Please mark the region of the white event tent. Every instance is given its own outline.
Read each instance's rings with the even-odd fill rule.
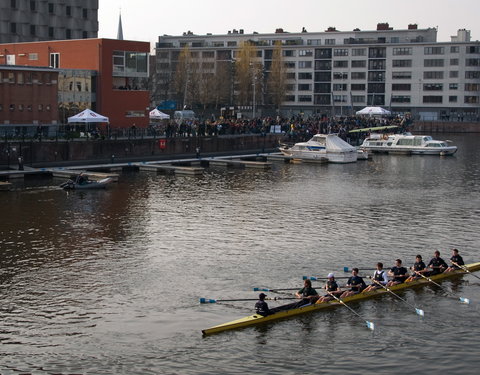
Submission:
[[[160,111],[156,108],[149,112],[149,118],[152,119],[162,119],[160,120],[166,119],[170,119],[170,117],[169,115],[164,113]]]
[[[357,115],[361,115],[378,116],[390,115],[391,112],[381,107],[367,106],[361,110],[356,112]]]
[[[109,122],[109,118],[99,114],[89,109],[85,109],[85,110],[73,116],[69,117],[68,118],[68,123],[100,123]]]

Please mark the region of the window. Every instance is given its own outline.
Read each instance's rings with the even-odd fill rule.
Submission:
[[[348,56],[348,49],[334,49],[334,56]]]
[[[295,95],[286,95],[285,97],[285,101],[290,102],[294,102],[295,100]]]
[[[369,60],[368,67],[369,70],[385,70],[386,68],[386,60],[381,59],[379,60]]]
[[[395,67],[412,67],[412,60],[393,60],[392,62],[392,66]]]
[[[299,69],[312,68],[312,61],[299,61],[298,63],[298,67]]]
[[[295,80],[296,76],[296,73],[294,72],[288,72],[286,73],[286,77],[287,79],[291,79]]]
[[[307,79],[311,80],[313,78],[313,74],[311,73],[299,73],[298,75],[298,79]]]
[[[88,19],[88,10],[87,8],[83,8],[82,11],[82,16],[84,19]]]
[[[443,97],[441,96],[423,96],[423,103],[442,103],[443,101]]]
[[[384,93],[385,91],[385,84],[383,83],[369,83],[368,86],[368,92],[371,93]]]
[[[314,88],[314,92],[317,93],[331,93],[331,87],[330,83],[315,83]]]
[[[332,68],[332,64],[330,60],[326,61],[324,60],[320,60],[322,61],[315,61],[315,70],[331,70]]]
[[[435,83],[429,83],[423,85],[423,90],[426,91],[443,91],[443,84]]]
[[[36,2],[35,0],[31,0],[30,3],[30,10],[32,11],[36,11]]]
[[[362,80],[366,79],[366,72],[352,72],[351,75],[351,79],[354,80]]]
[[[354,68],[365,68],[366,66],[366,60],[352,60],[351,63],[351,67]]]
[[[322,82],[329,82],[332,80],[332,76],[331,72],[315,72],[314,76],[314,80],[318,82],[318,81]]]
[[[347,91],[348,89],[348,85],[346,84],[340,84],[336,83],[338,84],[333,84],[333,91]]]
[[[366,56],[366,49],[364,48],[353,48],[352,51],[352,56]]]
[[[410,72],[394,72],[396,71],[392,72],[392,79],[411,79],[412,77],[412,73]]]
[[[325,45],[335,45],[335,39],[325,39]]]
[[[345,95],[333,95],[333,100],[334,102],[345,103],[347,102],[347,96]]]
[[[391,100],[392,103],[410,103],[411,101],[411,97],[409,96],[396,95],[392,95]]]
[[[444,53],[444,47],[425,47],[424,50],[424,54],[427,55],[443,55]]]
[[[476,59],[468,58],[470,59],[466,59],[466,66],[479,66],[480,64],[480,59]]]
[[[48,27],[48,34],[50,38],[54,38],[54,27]]]
[[[307,45],[314,45],[316,46],[321,45],[321,39],[310,39],[308,40],[307,41]]]
[[[54,14],[55,12],[55,4],[51,3],[48,3],[48,11],[50,14]]]
[[[459,46],[451,46],[450,49],[450,53],[459,53]]]
[[[17,32],[17,26],[15,22],[11,22],[10,25],[10,32],[14,34]]]
[[[457,90],[458,88],[458,83],[450,83],[449,85],[449,89],[452,90]]]
[[[43,104],[38,104],[38,111],[43,111]]]
[[[332,57],[332,49],[330,48],[323,48],[321,49],[316,49],[315,52],[315,58],[318,59],[331,59]]]
[[[59,62],[60,56],[60,54],[58,53],[50,53],[50,64],[49,66],[53,68],[59,68],[60,66]]]
[[[36,36],[36,26],[31,24],[30,27],[30,35],[34,36],[35,34]]]
[[[12,9],[16,9],[17,8],[17,4],[16,0],[11,0],[11,7]]]
[[[456,103],[458,99],[457,100],[457,96],[449,96],[449,102],[454,103]]]
[[[17,84],[24,84],[24,77],[23,73],[19,72],[17,75]]]
[[[365,99],[366,99],[365,95],[352,95],[351,97],[352,103],[365,103]]]
[[[450,59],[450,64],[451,66],[455,66],[459,65],[459,59],[457,58],[454,58]]]
[[[376,72],[372,71],[374,72],[368,72],[368,81],[372,81],[381,82],[385,81],[385,73],[383,72]]]
[[[466,49],[466,53],[469,54],[480,54],[480,46],[467,46]]]
[[[452,78],[458,78],[459,76],[459,72],[457,71],[450,71],[449,73],[449,77]]]
[[[38,53],[29,53],[28,55],[28,59],[32,61],[34,61],[38,60]]]
[[[285,68],[290,69],[294,69],[295,67],[295,62],[285,62],[284,64]]]
[[[444,65],[444,59],[425,59],[424,62],[424,67],[443,67]]]
[[[82,31],[82,37],[83,39],[87,39],[88,37],[88,32],[86,31]]]
[[[393,48],[393,55],[412,55],[412,48],[410,47],[406,47],[408,48]]]
[[[480,91],[480,85],[478,84],[470,83],[466,83],[465,86],[465,91]],[[18,83],[18,80],[17,81]]]
[[[337,68],[348,68],[348,60],[336,60],[338,61],[334,61],[334,67]]]
[[[18,109],[19,111],[23,111],[24,109],[24,105],[22,104],[18,104]]]
[[[331,95],[316,95],[315,98],[315,104],[320,105],[330,105],[331,103]]]
[[[443,79],[444,75],[443,71],[428,71],[424,72],[424,79]]]
[[[237,46],[237,42],[235,41],[227,41],[227,46],[231,47],[235,47]]]
[[[286,57],[295,57],[295,50],[283,50],[282,53],[283,56]]]
[[[313,56],[313,50],[300,50],[299,52],[299,56],[302,57],[306,57]]]
[[[70,29],[66,29],[66,39],[71,39],[72,37],[72,31]]]
[[[12,111],[16,110],[15,109],[15,104],[10,104],[9,106],[9,110]]]
[[[298,84],[298,91],[311,91],[312,87],[311,88],[311,84]]]
[[[333,79],[335,79],[348,80],[348,73],[344,72],[336,72],[334,73],[333,74]]]
[[[403,84],[392,84],[392,91],[410,91],[411,89],[411,84],[405,84],[401,83]]]
[[[352,82],[351,87],[351,91],[365,91],[366,89],[366,85],[364,84],[353,84]]]
[[[113,76],[124,76],[126,75],[131,76],[142,77],[146,74],[148,69],[147,62],[148,54],[141,52],[118,51],[114,51],[112,55],[113,63]]]
[[[8,74],[8,78],[7,79],[8,83],[15,83],[15,76],[13,72],[9,72]]]
[[[310,95],[299,95],[298,97],[298,101],[301,102],[312,102],[312,96]]]
[[[66,6],[66,16],[70,16],[69,17],[72,15],[71,10],[71,6]]]
[[[465,96],[464,99],[464,103],[469,104],[478,104],[480,103],[479,96]]]
[[[384,47],[372,47],[370,48],[369,49],[369,58],[385,58],[386,56],[386,48]]]
[[[480,79],[480,71],[466,71],[465,74],[465,78],[468,79]]]

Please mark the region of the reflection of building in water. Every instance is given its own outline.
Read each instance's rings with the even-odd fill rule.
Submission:
[[[88,108],[97,111],[96,104],[96,71],[75,69],[62,69],[60,72],[58,82],[58,99],[60,123],[67,123],[68,117],[72,116]]]

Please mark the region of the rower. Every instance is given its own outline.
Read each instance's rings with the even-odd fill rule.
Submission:
[[[335,298],[331,295],[339,296],[342,292],[337,283],[335,280],[335,277],[333,273],[329,273],[327,276],[327,281],[324,287],[324,288],[328,293],[322,297],[319,298],[316,303],[317,304],[330,301],[331,300]]]
[[[358,276],[359,269],[357,268],[353,268],[352,271],[352,275],[348,280],[346,286],[350,288],[349,290],[341,294],[340,298],[343,298],[351,296],[357,294],[367,287],[362,277]]]
[[[378,262],[376,266],[377,269],[374,272],[372,279],[374,280],[372,284],[362,291],[365,292],[369,292],[382,287],[378,284],[380,284],[385,286],[388,282],[388,278],[387,273],[383,268],[383,263],[379,262]]]
[[[447,268],[444,272],[451,272],[462,268],[459,266],[463,266],[465,264],[463,260],[462,256],[459,255],[459,253],[458,249],[452,249],[452,256],[450,259],[450,260],[452,263],[452,265]]]
[[[259,296],[259,300],[256,302],[255,307],[256,312],[258,315],[265,316],[271,315],[272,313],[269,308],[267,303],[265,301],[266,294],[262,293],[260,293]]]
[[[417,256],[416,254],[416,260],[414,264],[411,268],[412,272],[412,275],[405,280],[405,282],[410,282],[415,280],[421,278],[420,274],[422,274],[426,273],[426,266],[424,262],[423,261],[422,256],[418,254]]]
[[[440,253],[437,249],[434,253],[434,257],[432,258],[427,266],[427,269],[431,269],[432,270],[428,272],[428,276],[432,276],[444,272],[448,267],[447,263],[440,257]]]
[[[297,298],[301,298],[302,300],[301,304],[299,303],[296,305],[300,304],[300,306],[306,304],[310,303],[314,303],[318,298],[319,296],[317,292],[314,288],[312,288],[311,280],[306,279],[304,283],[304,287],[302,288],[297,292],[295,294]]]
[[[81,172],[77,177],[75,181],[75,183],[79,185],[83,185],[87,183],[88,181],[88,176],[83,172]]]
[[[389,277],[390,276],[394,278],[392,280],[388,282],[386,286],[388,287],[402,283],[408,278],[408,271],[404,266],[403,268],[401,259],[396,259],[395,264],[396,265],[392,267],[388,273]]]

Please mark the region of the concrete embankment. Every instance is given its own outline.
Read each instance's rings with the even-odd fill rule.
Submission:
[[[418,121],[414,123],[414,132],[419,133],[429,134],[442,133],[480,133],[480,122],[472,122],[450,121]]]
[[[69,141],[51,140],[33,141],[9,140],[0,143],[0,166],[7,167],[11,166],[17,167],[21,156],[25,165],[37,167],[57,165],[67,165],[84,164],[88,162],[97,163],[148,160],[159,160],[167,158],[173,158],[195,156],[198,152],[202,155],[227,154],[261,152],[265,150],[273,150],[277,148],[282,136],[275,134],[267,134],[266,136],[258,135],[246,135],[211,137],[194,137],[129,139],[107,140],[79,140]]]

